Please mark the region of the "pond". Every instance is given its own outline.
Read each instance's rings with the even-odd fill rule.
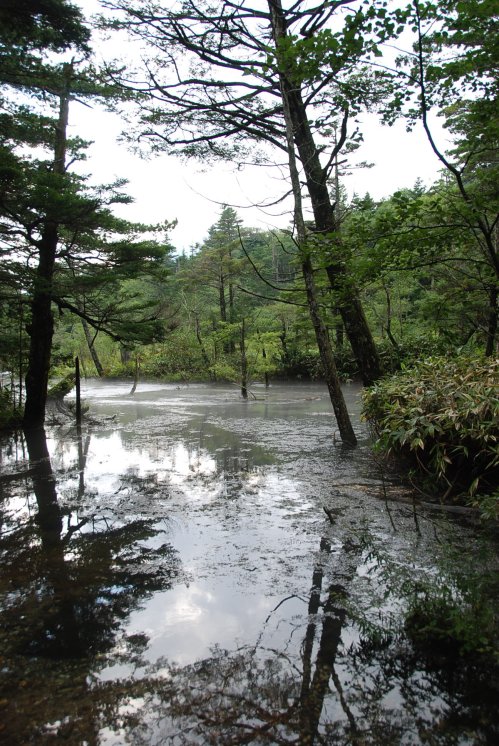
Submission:
[[[82,392],[89,410],[80,434],[72,426],[47,423],[44,436],[2,442],[0,492],[0,665],[2,678],[0,740],[10,744],[66,742],[72,744],[474,744],[499,742],[495,710],[498,692],[486,652],[477,657],[442,634],[431,649],[410,631],[408,621],[422,599],[460,614],[466,642],[491,615],[476,594],[495,568],[494,538],[464,519],[422,507],[412,492],[384,473],[371,452],[368,434],[359,418],[360,388],[351,383],[344,390],[360,445],[354,449],[343,446],[335,432],[335,423],[325,385],[309,383],[278,383],[267,389],[256,385],[248,402],[230,385],[179,385],[142,382],[132,396],[129,382],[86,381]]]

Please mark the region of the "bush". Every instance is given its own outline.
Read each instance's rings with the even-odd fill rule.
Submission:
[[[0,430],[7,430],[16,428],[21,424],[22,418],[22,412],[14,406],[12,398],[11,390],[6,388],[0,387]]]
[[[294,346],[289,348],[285,358],[283,359],[276,372],[279,377],[317,380],[323,377],[323,372],[319,352],[315,349],[302,349]]]
[[[386,374],[394,373],[412,364],[417,359],[428,358],[434,356],[443,356],[451,353],[449,342],[440,337],[428,335],[424,336],[416,335],[410,335],[399,341],[397,348],[387,339],[382,340],[377,343],[378,352],[382,363],[382,367]]]
[[[371,425],[377,437],[376,448],[410,462],[418,474],[435,487],[442,498],[464,496],[476,498],[480,492],[490,496],[496,486],[499,474],[499,361],[462,357],[457,359],[433,358],[417,363],[413,367],[381,381],[364,392],[363,416]]]

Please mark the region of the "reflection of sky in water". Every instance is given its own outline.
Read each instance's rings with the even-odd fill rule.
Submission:
[[[242,402],[235,387],[141,383],[135,396],[129,396],[130,382],[85,382],[84,395],[96,422],[78,445],[73,434],[62,438],[57,430],[48,430],[48,446],[57,482],[58,501],[74,526],[84,516],[93,519],[81,527],[81,535],[88,540],[79,554],[70,541],[64,548],[64,561],[88,562],[95,529],[120,530],[132,521],[143,522],[152,529],[121,548],[110,558],[115,567],[130,551],[151,564],[171,561],[165,555],[146,553],[168,543],[179,563],[172,565],[171,581],[144,594],[137,588],[137,601],[121,617],[113,648],[98,660],[91,660],[89,675],[108,683],[131,674],[145,675],[147,665],[157,663],[156,675],[168,675],[169,665],[185,666],[213,659],[213,649],[227,651],[226,660],[237,653],[290,657],[283,669],[298,673],[303,666],[303,650],[311,621],[307,613],[319,575],[321,604],[314,622],[312,664],[319,648],[330,587],[347,586],[351,602],[361,606],[386,581],[370,553],[360,547],[359,536],[367,527],[401,566],[409,560],[418,569],[430,559],[435,545],[435,521],[421,522],[420,533],[415,540],[412,510],[380,501],[375,472],[364,444],[353,452],[334,440],[334,420],[324,385],[277,385],[269,390],[257,388],[258,400]],[[350,697],[351,712],[357,717],[364,699],[377,688],[378,666],[366,665],[362,670],[363,682],[351,667],[348,650],[360,642],[360,628],[348,618],[343,628],[335,675]],[[29,521],[38,511],[27,480],[24,489],[7,500],[10,521]],[[396,681],[385,689],[376,708],[396,709],[404,699],[403,685]],[[322,721],[344,718],[331,684],[323,703]],[[431,708],[443,709],[441,693],[435,688],[416,708],[431,719]],[[396,610],[396,600],[386,599],[367,609],[366,617]],[[140,658],[127,657],[127,641],[146,636]],[[124,731],[100,730],[101,743],[124,743]],[[2,465],[12,469],[27,457],[20,451],[2,456]],[[346,388],[349,410],[358,411],[358,386]],[[412,685],[425,687],[419,672],[414,671]],[[333,524],[324,516],[323,505],[334,511]],[[131,698],[124,707],[139,708],[142,700]],[[357,420],[355,428],[362,435],[363,427]],[[79,478],[84,456],[83,483]]]
[[[266,598],[256,598],[251,594],[243,592],[238,593],[224,585],[223,580],[218,584],[193,584],[186,587],[179,586],[164,594],[159,594],[149,603],[144,611],[133,614],[127,630],[132,634],[143,631],[150,637],[150,645],[148,653],[152,661],[164,655],[173,663],[184,665],[207,656],[210,648],[217,644],[224,648],[231,649],[237,644],[247,640],[256,638],[261,628],[262,620],[269,613],[273,600]]]
[[[295,541],[296,521],[304,528],[317,520],[317,508],[303,492],[301,479],[277,471],[270,461],[258,442],[263,435],[276,447],[299,447],[299,441],[283,443],[280,426],[274,416],[269,427],[259,417],[268,415],[257,401],[251,427],[241,416],[245,409],[229,389],[216,392],[214,401],[206,397],[205,387],[189,387],[189,408],[177,387],[149,385],[140,390],[147,419],[125,428],[120,416],[108,427],[106,422],[90,436],[84,475],[86,489],[109,511],[121,497],[129,498],[130,510],[136,514],[144,503],[152,512],[161,505],[166,514],[165,528],[170,542],[180,554],[183,570],[191,582],[154,595],[132,614],[126,628],[126,634],[145,633],[150,639],[147,657],[151,662],[162,656],[184,665],[207,655],[214,644],[230,649],[257,637],[268,614],[286,594],[297,593],[310,575],[310,554],[315,548],[316,537],[303,535],[298,545]],[[123,384],[99,387],[88,390],[92,408],[98,416],[102,406],[136,406],[135,400],[124,397]],[[55,469],[77,463],[78,451],[75,443],[60,445],[56,439],[49,439],[49,448]],[[228,403],[236,410],[230,420],[198,411],[206,406],[227,408]],[[183,411],[164,420],[157,412],[173,402]],[[101,672],[104,680],[123,672],[122,665]],[[271,632],[279,638],[290,633],[283,621]],[[306,398],[294,392],[291,403],[304,403]],[[141,503],[135,493],[145,489]],[[297,601],[302,613],[305,602]],[[323,404],[317,397],[314,407]]]

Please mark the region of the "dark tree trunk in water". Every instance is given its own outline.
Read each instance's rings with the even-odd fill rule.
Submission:
[[[343,607],[344,588],[336,583],[328,588],[326,599],[322,601],[324,573],[323,564],[320,560],[314,569],[311,593],[308,608],[309,622],[302,647],[303,669],[303,677],[299,700],[300,732],[300,743],[312,746],[318,738],[320,721],[325,699],[330,688],[330,678],[335,679],[334,665],[342,637],[342,631],[346,618],[346,613]],[[312,677],[312,654],[316,644],[318,623],[322,626],[315,663],[315,671]],[[342,706],[348,718],[352,732],[356,730],[355,723],[341,696],[341,690],[338,690]],[[321,553],[331,554],[331,543],[323,537],[320,544]],[[317,615],[322,606],[321,616]]]
[[[29,428],[25,433],[32,474],[33,485],[38,507],[37,523],[40,529],[43,548],[50,549],[59,544],[63,525],[63,517],[57,498],[56,483],[51,466],[49,452],[47,447],[45,431],[41,428]]]
[[[78,429],[81,425],[82,412],[81,407],[81,393],[80,366],[79,359],[77,356],[75,359],[75,376],[76,398],[76,420]]]
[[[30,340],[29,360],[26,376],[26,395],[23,424],[26,428],[43,425],[45,418],[45,409],[46,405],[54,323],[51,306],[53,277],[59,237],[58,230],[57,216],[46,216],[38,247],[39,257],[34,284],[31,306],[31,320],[28,329]],[[63,175],[65,171],[65,163],[69,102],[69,94],[66,92],[60,95],[60,105],[58,123],[56,128],[53,169],[55,174]]]
[[[46,405],[54,324],[51,306],[51,292],[56,250],[58,241],[57,225],[46,225],[40,242],[39,255],[39,262],[34,283],[33,298],[31,304],[31,322],[28,328],[28,332],[30,336],[30,346],[28,364],[25,382],[25,388],[26,396],[23,422],[25,427],[33,427],[43,425],[45,418],[45,409]]]
[[[139,357],[137,352],[135,356],[134,375],[134,379],[132,387],[130,391],[130,395],[133,395],[135,392],[138,384],[139,376],[139,371],[140,367],[139,362]]]
[[[327,240],[332,241],[332,236],[337,230],[334,208],[330,198],[327,181],[327,171],[321,167],[319,155],[310,126],[300,87],[292,82],[287,76],[284,69],[281,75],[281,88],[283,104],[289,111],[293,135],[293,140],[296,145],[305,174],[306,182],[314,216],[315,230]],[[347,276],[344,264],[340,258],[327,266],[327,274],[332,289],[338,296],[338,307],[364,383],[369,384],[381,376],[381,366],[378,354],[356,289]],[[268,0],[272,21],[272,28],[276,49],[287,36],[286,18],[282,8],[281,0]]]
[[[349,445],[356,445],[357,441],[349,416],[344,399],[327,329],[320,315],[319,306],[317,301],[313,270],[309,257],[302,259],[302,271],[305,283],[309,310],[314,329],[330,397],[333,407],[342,441]]]
[[[287,148],[288,160],[294,204],[294,218],[297,235],[297,246],[301,256],[301,266],[305,284],[308,308],[313,325],[331,401],[335,414],[341,439],[345,444],[356,446],[357,440],[349,416],[343,396],[331,345],[327,329],[321,318],[318,304],[312,265],[307,245],[307,238],[302,205],[301,188],[293,138],[293,124],[285,91],[285,76],[281,74],[281,84],[283,108],[286,126]],[[272,0],[269,0],[269,5],[272,11]]]

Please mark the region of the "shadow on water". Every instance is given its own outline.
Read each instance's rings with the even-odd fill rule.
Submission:
[[[0,638],[1,646],[0,741],[11,744],[65,742],[73,744],[482,744],[499,742],[494,709],[498,693],[488,648],[475,656],[456,648],[428,650],[407,632],[408,611],[436,579],[462,607],[471,605],[477,624],[488,620],[465,587],[454,579],[474,564],[479,583],[489,569],[493,541],[486,559],[475,528],[426,515],[398,485],[380,480],[359,422],[356,427],[362,444],[354,453],[334,441],[327,394],[318,386],[275,386],[265,400],[244,403],[224,387],[177,388],[151,384],[133,398],[123,394],[130,386],[96,384],[86,391],[96,420],[91,427],[33,433],[3,448],[0,476]],[[458,548],[459,559],[445,557],[448,547]],[[349,389],[350,407],[356,409],[356,389]]]
[[[130,742],[137,744],[163,743],[236,744],[424,744],[496,744],[498,735],[496,718],[497,688],[489,679],[490,672],[465,659],[436,662],[420,656],[400,637],[391,636],[387,628],[380,629],[382,636],[359,635],[356,642],[351,639],[360,633],[350,613],[348,594],[344,585],[327,579],[329,572],[335,574],[330,539],[322,538],[313,573],[309,597],[300,599],[307,613],[293,624],[286,644],[279,649],[265,643],[270,617],[292,598],[285,598],[267,618],[256,643],[230,651],[214,647],[209,657],[183,668],[174,667],[166,660],[159,660],[127,693],[141,703],[141,722],[129,730]],[[341,577],[344,582],[352,579],[363,555],[361,543],[344,546]]]
[[[56,723],[58,736],[76,742],[97,743],[101,708],[115,707],[116,694],[101,701],[92,697],[92,680],[108,652],[120,642],[122,657],[132,661],[147,645],[147,635],[123,636],[123,625],[133,610],[154,593],[171,587],[181,570],[179,557],[168,542],[152,548],[147,543],[159,534],[149,520],[132,519],[122,524],[96,512],[80,514],[77,507],[84,491],[84,467],[90,436],[78,441],[78,488],[73,498],[76,508],[61,508],[44,430],[26,433],[26,443],[29,456],[28,472],[36,501],[36,512],[22,521],[3,521],[1,634],[2,642],[2,727],[0,737],[9,743],[21,743],[50,737],[50,723]],[[26,722],[27,711],[31,720]]]

